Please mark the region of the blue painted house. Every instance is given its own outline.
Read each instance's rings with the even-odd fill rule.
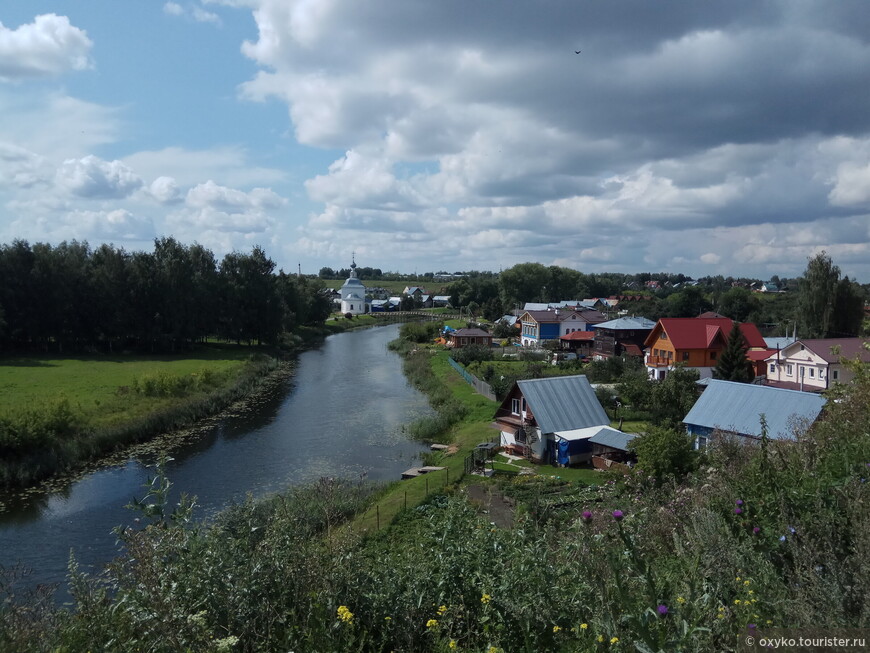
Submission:
[[[688,433],[695,436],[695,448],[703,448],[717,432],[751,440],[759,440],[761,436],[761,415],[766,419],[768,437],[772,439],[795,439],[796,435],[806,431],[819,416],[827,400],[820,395],[766,386],[711,379],[704,391],[684,419]]]
[[[557,340],[562,336],[578,331],[591,331],[595,325],[605,321],[606,317],[597,310],[573,310],[551,309],[538,311],[527,310],[522,313],[518,320],[521,324],[521,342],[522,346],[540,347],[544,341]]]

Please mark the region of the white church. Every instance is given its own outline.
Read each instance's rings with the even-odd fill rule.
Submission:
[[[366,301],[366,288],[357,277],[355,260],[352,259],[350,275],[345,281],[340,290],[341,298],[341,313],[356,315],[363,314],[368,312],[368,307]]]

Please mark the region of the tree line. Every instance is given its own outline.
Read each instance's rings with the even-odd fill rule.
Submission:
[[[92,250],[87,242],[63,242],[56,246],[19,240],[0,246],[0,349],[39,349],[48,351],[132,349],[154,351],[169,351],[186,348],[211,336],[234,342],[277,343],[282,334],[298,326],[322,323],[331,311],[330,299],[319,280],[274,271],[275,264],[258,245],[249,253],[231,251],[219,262],[210,250],[198,244],[185,245],[170,237],[155,239],[153,252],[131,252],[106,244]]]

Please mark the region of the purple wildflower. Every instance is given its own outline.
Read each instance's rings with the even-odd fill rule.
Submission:
[[[588,511],[583,511],[582,515],[582,519],[587,523],[591,521],[593,516],[591,512],[587,510]]]
[[[791,534],[796,534],[796,529],[792,526],[788,526],[788,529]]]
[[[756,535],[760,533],[761,529],[757,526],[752,529],[752,533]]]
[[[756,628],[756,624],[752,623],[751,623],[749,624],[748,625],[748,629],[753,630]]]
[[[739,508],[734,508],[733,512],[734,512],[735,515],[738,515],[742,513],[742,509],[738,507]]]
[[[784,542],[786,541],[786,537],[785,535],[781,535],[779,539],[780,542]]]
[[[739,499],[735,502],[737,506],[742,506],[744,502],[740,499]]]
[[[663,604],[659,604],[657,610],[660,616],[664,616],[668,614],[669,610],[667,605]]]
[[[620,510],[614,510],[612,514],[613,518],[617,521],[621,521],[623,519],[624,515],[622,511]]]

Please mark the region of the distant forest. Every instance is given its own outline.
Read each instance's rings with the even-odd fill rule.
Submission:
[[[153,252],[130,252],[106,244],[92,250],[86,242],[63,242],[56,246],[19,240],[0,246],[0,348],[6,350],[85,351],[116,351],[124,349],[151,351],[175,351],[212,337],[234,342],[278,343],[282,335],[300,325],[322,324],[331,311],[330,299],[319,280],[275,271],[275,264],[260,247],[254,247],[250,253],[230,252],[219,263],[210,250],[198,244],[186,246],[169,237],[155,240]]]

